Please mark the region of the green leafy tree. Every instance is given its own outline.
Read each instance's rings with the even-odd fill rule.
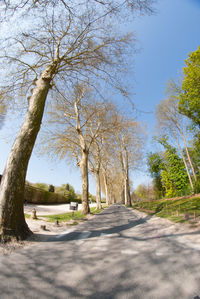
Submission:
[[[48,191],[49,188],[47,184],[38,182],[38,183],[31,184],[35,187],[41,189],[45,191]]]
[[[140,186],[139,184],[134,192],[135,195],[137,199],[143,199],[141,200],[150,199],[154,199],[155,197],[155,189],[153,185],[151,183],[150,185],[140,184]]]
[[[53,185],[49,185],[48,191],[51,192],[55,192],[55,187]]]
[[[198,132],[196,132],[192,141],[191,142],[190,149],[189,147],[190,155],[194,165],[194,169],[197,177],[197,183],[195,185],[194,191],[195,193],[199,193],[200,191],[200,133]]]
[[[74,187],[68,183],[67,184],[63,184],[60,186],[55,188],[55,192],[63,195],[70,201],[72,201],[76,199],[77,197],[76,193],[75,192]]]
[[[155,197],[158,198],[163,197],[165,194],[165,189],[164,189],[162,184],[161,173],[163,166],[163,158],[160,153],[151,153],[148,155],[148,159],[147,161],[149,169],[149,171],[153,180],[155,192]]]
[[[200,45],[197,50],[189,54],[189,58],[185,61],[186,65],[183,69],[184,75],[185,75],[182,83],[182,90],[180,94],[179,110],[181,113],[185,115],[192,120],[194,124],[199,126],[198,127],[200,128]]]
[[[169,197],[184,195],[188,188],[188,179],[186,170],[182,159],[178,156],[176,148],[173,147],[167,143],[167,138],[164,137],[159,139],[159,142],[163,145],[165,149],[164,156],[164,163],[162,164],[161,177],[161,181],[166,192],[166,196]]]

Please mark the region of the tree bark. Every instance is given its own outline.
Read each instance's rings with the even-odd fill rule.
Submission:
[[[121,192],[121,203],[124,204],[125,204],[125,192],[124,185]]]
[[[103,173],[104,181],[105,191],[106,201],[106,205],[109,205],[109,200],[108,191],[107,178],[105,172]]]
[[[182,135],[185,147],[187,156],[188,158],[189,164],[190,164],[193,175],[195,181],[195,185],[197,183],[197,179],[193,164],[191,160],[191,159],[187,145],[185,137],[182,131],[181,134]]]
[[[48,66],[41,76],[36,82],[36,85],[30,98],[26,116],[10,152],[4,171],[0,187],[0,233],[2,242],[10,241],[11,239],[22,240],[32,233],[25,221],[23,208],[24,200],[24,195],[25,181],[28,164],[40,127],[44,111],[45,102],[50,86],[50,84],[54,70],[54,64]]]
[[[101,203],[101,190],[100,179],[100,175],[99,170],[95,172],[96,188],[96,195],[97,209],[101,209],[102,208]]]
[[[131,198],[130,193],[129,180],[127,177],[125,180],[125,205],[130,206],[131,206]]]
[[[89,184],[88,175],[88,151],[86,150],[82,150],[82,157],[80,163],[81,174],[82,182],[82,214],[88,214],[90,211],[88,197]]]
[[[130,193],[129,176],[129,164],[128,153],[125,147],[124,153],[125,157],[124,156],[125,160],[125,170],[124,168],[125,178],[125,205],[130,206],[131,206],[131,197]]]
[[[182,150],[179,142],[177,138],[178,148],[179,146],[180,153],[182,157],[186,170],[189,180],[192,191],[193,193],[194,189],[193,183],[192,181],[188,166]]]
[[[112,201],[113,199],[112,192],[110,192],[109,195],[109,205],[110,205],[114,202]]]

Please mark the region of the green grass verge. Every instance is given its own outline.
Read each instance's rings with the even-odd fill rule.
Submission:
[[[195,221],[200,215],[200,197],[196,197],[192,198],[185,199],[169,200],[160,200],[146,201],[138,202],[133,204],[133,208],[136,209],[144,211],[150,214],[153,214],[160,217],[167,218],[175,222],[189,222],[190,220]]]
[[[45,216],[41,216],[41,217],[46,218],[47,221],[51,222],[55,222],[57,219],[60,222],[66,222],[72,220],[72,212],[67,212],[67,213],[52,215]],[[76,211],[75,210],[73,219],[76,220],[84,220],[87,215],[83,215],[81,211]],[[101,212],[103,210],[97,209],[94,207],[93,207],[89,210],[91,210],[91,214],[97,214]],[[105,208],[105,205],[103,205],[103,208]],[[73,225],[75,225],[74,223],[76,222],[74,222]],[[78,222],[76,223],[77,225],[78,223]]]
[[[31,216],[32,215],[26,214],[24,214],[25,218],[30,218]]]

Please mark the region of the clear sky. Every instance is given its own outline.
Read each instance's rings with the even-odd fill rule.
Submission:
[[[146,122],[149,133],[149,138],[146,151],[153,151],[155,146],[151,143],[155,122],[155,118],[153,113],[157,104],[165,97],[165,89],[167,81],[171,78],[178,78],[189,52],[195,51],[200,44],[200,0],[159,0],[155,7],[157,11],[155,15],[151,16],[143,16],[136,19],[131,25],[133,30],[136,34],[141,50],[139,54],[135,55],[134,78],[129,78],[129,82],[132,82],[135,95],[133,97],[136,109],[135,115],[138,121]],[[35,150],[29,164],[27,179],[31,182],[44,182],[48,184],[60,185],[68,182],[73,185],[76,191],[81,191],[80,169],[70,166],[64,161],[60,162],[56,161],[52,162],[43,157],[38,157]],[[17,131],[20,120],[13,116],[11,121],[10,117],[5,123],[0,132],[1,145],[0,146],[0,173],[2,173],[5,165],[8,154]],[[149,179],[146,173],[141,173],[133,174],[131,178],[135,187],[140,183],[148,182]],[[90,192],[95,194],[95,184],[91,178],[90,185]],[[151,113],[144,113],[140,111],[149,112]]]

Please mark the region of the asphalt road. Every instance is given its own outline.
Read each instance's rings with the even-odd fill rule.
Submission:
[[[138,298],[142,299],[155,298],[177,299],[182,298],[199,298],[200,294],[200,246],[192,246],[183,234],[178,234],[170,229],[170,224],[163,224],[150,216],[140,217],[138,212],[134,212],[120,205],[114,205],[90,220],[79,225],[71,231],[52,237],[48,242],[40,243],[25,249],[19,250],[9,256],[0,256],[0,298],[34,298],[41,299],[46,298],[50,299],[57,298],[82,298],[101,299],[113,298],[117,299],[124,298]]]

